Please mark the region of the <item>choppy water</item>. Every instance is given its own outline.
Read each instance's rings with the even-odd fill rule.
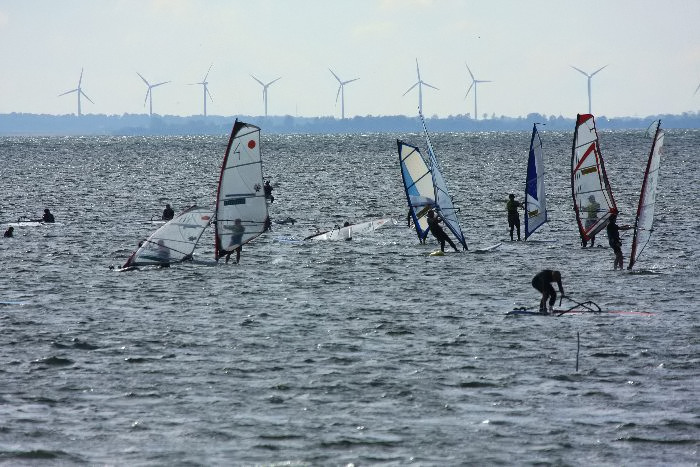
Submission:
[[[534,236],[557,243],[506,243],[494,252],[476,255],[473,250],[508,238],[504,206],[508,192],[522,193],[529,133],[437,134],[432,139],[461,218],[471,252],[430,258],[437,245],[418,246],[414,232],[403,226],[406,210],[397,161],[396,136],[423,145],[420,135],[263,136],[264,170],[275,186],[272,218],[295,217],[296,226],[279,226],[243,249],[241,265],[184,265],[119,274],[107,266],[122,264],[135,245],[157,227],[148,221],[169,201],[179,212],[192,202],[211,206],[227,137],[159,138],[0,138],[3,231],[7,222],[51,207],[60,225],[17,228],[15,238],[0,241],[1,299],[27,303],[0,307],[0,461],[10,465],[250,465],[254,464],[365,465],[561,464],[568,465],[697,465],[700,439],[698,313],[699,290],[697,194],[699,131],[669,131],[662,161],[655,235],[632,273],[613,271],[610,249],[581,250],[574,222],[568,176],[571,134],[543,131],[551,222]],[[624,223],[632,223],[650,141],[639,132],[601,132],[602,150]],[[566,291],[575,298],[593,300],[605,308],[656,312],[654,316],[503,317],[514,306],[536,306],[539,298],[529,279],[544,267],[561,269]],[[313,226],[393,215],[400,225],[350,241],[294,245],[275,241],[275,236],[306,236]],[[206,233],[197,255],[212,258],[212,233]],[[576,333],[580,334],[579,372],[576,368]],[[623,237],[625,255],[629,252],[631,234]]]

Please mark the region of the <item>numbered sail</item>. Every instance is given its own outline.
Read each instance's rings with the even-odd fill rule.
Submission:
[[[571,183],[574,206],[579,230],[582,240],[587,241],[606,226],[610,216],[617,213],[617,209],[609,183],[599,145],[598,136],[593,115],[587,114],[579,114],[577,118],[573,142],[571,164]]]
[[[212,215],[212,211],[196,206],[192,206],[162,226],[143,242],[140,246],[131,256],[122,268],[141,266],[165,266],[190,259],[201,236],[210,222]]]
[[[634,228],[634,234],[628,269],[631,269],[648,243],[652,232],[658,181],[658,175],[664,139],[664,131],[660,129],[660,120],[654,136],[646,168],[642,185]]]
[[[416,230],[419,240],[423,238],[428,229],[427,218],[426,213],[435,205],[435,191],[432,176],[430,171],[418,148],[404,142],[397,140],[399,159],[404,187],[409,209],[407,218],[410,218]]]
[[[537,130],[536,124],[534,124],[532,134],[528,160],[525,190],[525,241],[536,230],[547,221],[546,195],[545,191],[543,154],[542,141]]]
[[[215,256],[217,260],[257,237],[267,229],[268,213],[263,187],[262,166],[260,147],[260,127],[237,121],[234,124],[222,165],[217,195],[215,218]]]
[[[449,194],[446,183],[442,174],[432,146],[422,114],[419,113],[425,134],[429,158],[429,166],[432,176],[434,188],[434,197],[436,207],[446,226],[450,229],[464,249],[468,249],[457,215],[457,211]]]

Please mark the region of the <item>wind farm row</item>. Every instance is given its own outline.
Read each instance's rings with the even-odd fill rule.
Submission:
[[[474,119],[478,121],[478,104],[477,95],[478,85],[485,83],[492,83],[492,80],[477,79],[467,63],[465,63],[470,80],[464,99],[468,98],[473,88],[474,112]],[[422,79],[419,64],[416,58],[416,69],[417,81],[402,94],[405,96],[417,87],[418,99],[418,109],[423,114],[423,87],[439,90],[436,86],[430,84]],[[153,117],[153,97],[155,88],[172,83],[172,81],[163,81],[152,84],[141,73],[135,72],[146,86],[146,91],[143,105],[148,104],[148,115]],[[359,77],[343,81],[333,70],[329,68],[330,72],[338,83],[338,87],[335,100],[336,106],[340,99],[341,119],[345,119],[345,86],[360,79]],[[84,69],[81,70],[77,87],[59,94],[59,97],[75,93],[77,97],[77,116],[83,115],[81,98],[85,97],[92,105],[96,103],[83,91],[83,79]],[[213,66],[212,63],[201,81],[187,84],[202,86],[202,94],[203,116],[207,117],[207,101],[213,102],[213,97],[208,88],[209,84],[208,78]],[[268,117],[268,91],[271,85],[280,80],[281,76],[267,82],[261,80],[251,74],[252,79],[262,86],[262,97],[264,116]],[[608,66],[606,65],[589,74],[575,66],[570,67],[587,77],[588,111],[592,113],[591,92],[591,81],[593,77]],[[699,85],[696,93],[700,89]]]

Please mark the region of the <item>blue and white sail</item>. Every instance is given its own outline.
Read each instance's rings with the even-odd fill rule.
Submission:
[[[525,189],[525,240],[547,221],[546,193],[545,191],[543,154],[542,141],[537,130],[537,124],[533,124],[533,128],[529,152],[527,170]]]
[[[409,209],[408,215],[415,228],[420,241],[424,237],[428,229],[427,218],[426,214],[435,205],[435,191],[431,172],[422,155],[417,147],[398,140],[397,141],[399,159],[404,187]]]
[[[664,139],[664,131],[660,129],[660,120],[657,125],[643,180],[634,228],[634,234],[628,269],[631,269],[648,243],[652,232],[658,181],[658,175]]]
[[[440,167],[434,153],[423,115],[419,112],[425,135],[429,157],[429,166],[433,181],[434,189],[435,208],[445,224],[455,236],[464,249],[468,249],[457,215],[457,211],[449,194],[445,180],[441,173]]]

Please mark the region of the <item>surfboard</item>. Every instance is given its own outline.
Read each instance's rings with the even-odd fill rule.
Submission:
[[[499,248],[502,244],[502,242],[500,242],[493,245],[487,247],[481,248],[479,248],[473,251],[475,253],[483,253],[493,251]]]
[[[436,251],[430,252],[428,256],[444,256],[445,254],[445,252],[438,250]]]
[[[506,313],[506,316],[518,315],[535,316],[558,317],[568,315],[598,315],[605,314],[628,315],[650,316],[655,314],[652,312],[621,310],[603,310],[599,311],[587,310],[576,310],[554,309],[552,313],[541,313],[534,309],[528,309],[520,307],[522,308],[516,308]]]
[[[303,240],[297,238],[293,236],[279,236],[275,237],[275,240],[281,243],[292,244],[298,244],[303,243]]]
[[[0,301],[0,305],[13,306],[11,305],[18,306],[23,306],[28,304],[27,302],[15,301]]]

